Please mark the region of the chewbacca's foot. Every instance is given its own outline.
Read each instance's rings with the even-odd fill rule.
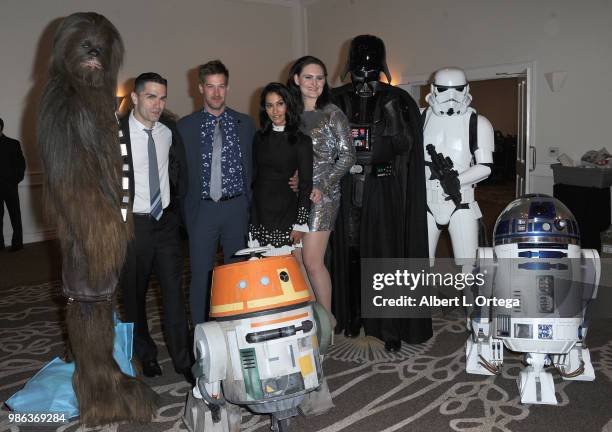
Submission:
[[[155,417],[159,404],[159,396],[147,385],[137,379],[122,374],[112,377],[112,388],[106,390],[98,389],[92,397],[85,401],[80,401],[80,419],[83,424],[90,426],[122,422],[132,422],[145,423],[149,422]]]
[[[158,395],[144,383],[135,378],[123,374],[113,357],[113,348],[114,332],[111,304],[106,302],[90,303],[81,303],[75,301],[67,306],[67,322],[70,344],[75,361],[75,372],[73,378],[73,384],[79,405],[80,419],[84,425],[93,426],[121,422],[150,422],[155,415],[158,405]]]

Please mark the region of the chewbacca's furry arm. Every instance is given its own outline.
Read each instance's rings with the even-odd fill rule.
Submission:
[[[59,236],[65,253],[72,254],[70,250],[76,240],[82,250],[89,270],[89,281],[95,286],[110,273],[119,271],[124,261],[127,239],[127,226],[122,222],[120,210],[121,188],[121,161],[116,124],[113,114],[112,104],[104,103],[107,98],[103,92],[88,88],[89,95],[68,90],[59,83],[51,81],[42,99],[38,125],[38,140],[45,169],[47,202],[57,222]]]

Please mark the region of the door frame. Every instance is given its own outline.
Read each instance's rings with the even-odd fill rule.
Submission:
[[[527,88],[526,113],[526,120],[527,126],[525,132],[525,164],[527,168],[525,178],[525,193],[530,193],[532,182],[531,176],[535,168],[535,158],[536,154],[535,135],[536,117],[535,119],[536,85],[535,75],[536,69],[536,64],[534,60],[528,62],[524,62],[485,66],[464,69],[468,81],[476,81],[507,78],[521,77],[525,77]],[[418,104],[420,96],[420,86],[429,84],[432,75],[420,74],[402,76],[397,86],[408,91]]]

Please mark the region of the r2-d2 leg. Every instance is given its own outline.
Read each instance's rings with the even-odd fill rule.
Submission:
[[[553,355],[552,360],[555,366],[564,380],[585,381],[594,381],[595,379],[594,369],[592,364],[589,350],[580,342],[571,349],[569,353],[560,355]]]
[[[487,318],[471,318],[471,329],[472,333],[466,343],[466,372],[473,374],[486,375],[498,375],[503,362],[503,342],[499,339],[490,337],[490,324]]]
[[[539,353],[528,353],[525,356],[524,362],[529,366],[520,372],[517,382],[521,398],[521,403],[526,404],[543,404],[556,405],[557,402],[553,377],[551,373],[544,370],[544,367],[550,365],[550,359],[547,354]]]
[[[579,340],[572,348],[569,353],[562,355],[553,355],[552,360],[564,380],[589,381],[594,381],[595,377],[594,371],[590,356],[589,350],[585,347],[583,341],[586,339],[588,327],[584,320],[579,329]],[[581,263],[582,277],[581,281],[585,286],[591,289],[583,289],[583,298],[585,306],[583,310],[583,319],[586,313],[586,306],[590,300],[596,299],[601,275],[601,262],[597,251],[590,249],[581,249]]]
[[[468,308],[468,329],[471,333],[466,343],[466,372],[481,375],[494,375],[499,374],[503,361],[503,355],[504,345],[502,340],[494,337],[495,332],[494,325],[495,321],[491,308],[482,306],[473,306]],[[490,297],[492,292],[495,273],[494,253],[492,248],[482,247],[477,249],[474,271],[485,277],[482,285],[475,284],[466,289],[465,296],[467,303],[474,305],[474,299],[478,296]]]

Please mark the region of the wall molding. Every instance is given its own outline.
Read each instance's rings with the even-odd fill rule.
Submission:
[[[26,171],[23,181],[19,183],[18,188],[42,187],[44,180],[43,176],[44,172],[42,171]]]
[[[534,61],[526,61],[524,62],[510,63],[486,66],[466,67],[462,68],[466,75],[468,81],[473,81],[508,78],[522,76],[525,70],[536,66]],[[430,73],[426,74],[404,75],[400,78],[401,82],[396,85],[422,85],[429,84],[435,70]]]
[[[267,4],[287,7],[303,7],[301,0],[238,0],[247,3]]]
[[[23,230],[23,239],[24,243],[31,243],[54,239],[57,235],[55,227],[49,226],[43,214],[42,190],[44,182],[44,173],[41,169],[37,171],[28,171],[25,173],[24,180],[18,184]],[[5,211],[4,220],[2,225],[5,242],[10,240],[12,236],[12,229],[7,211]]]
[[[48,229],[34,232],[24,232],[23,240],[24,244],[31,243],[39,242],[43,241],[50,240],[57,238],[57,233],[55,229]]]
[[[239,0],[239,1],[251,3],[269,4],[287,7],[306,7],[320,2],[322,0]]]

